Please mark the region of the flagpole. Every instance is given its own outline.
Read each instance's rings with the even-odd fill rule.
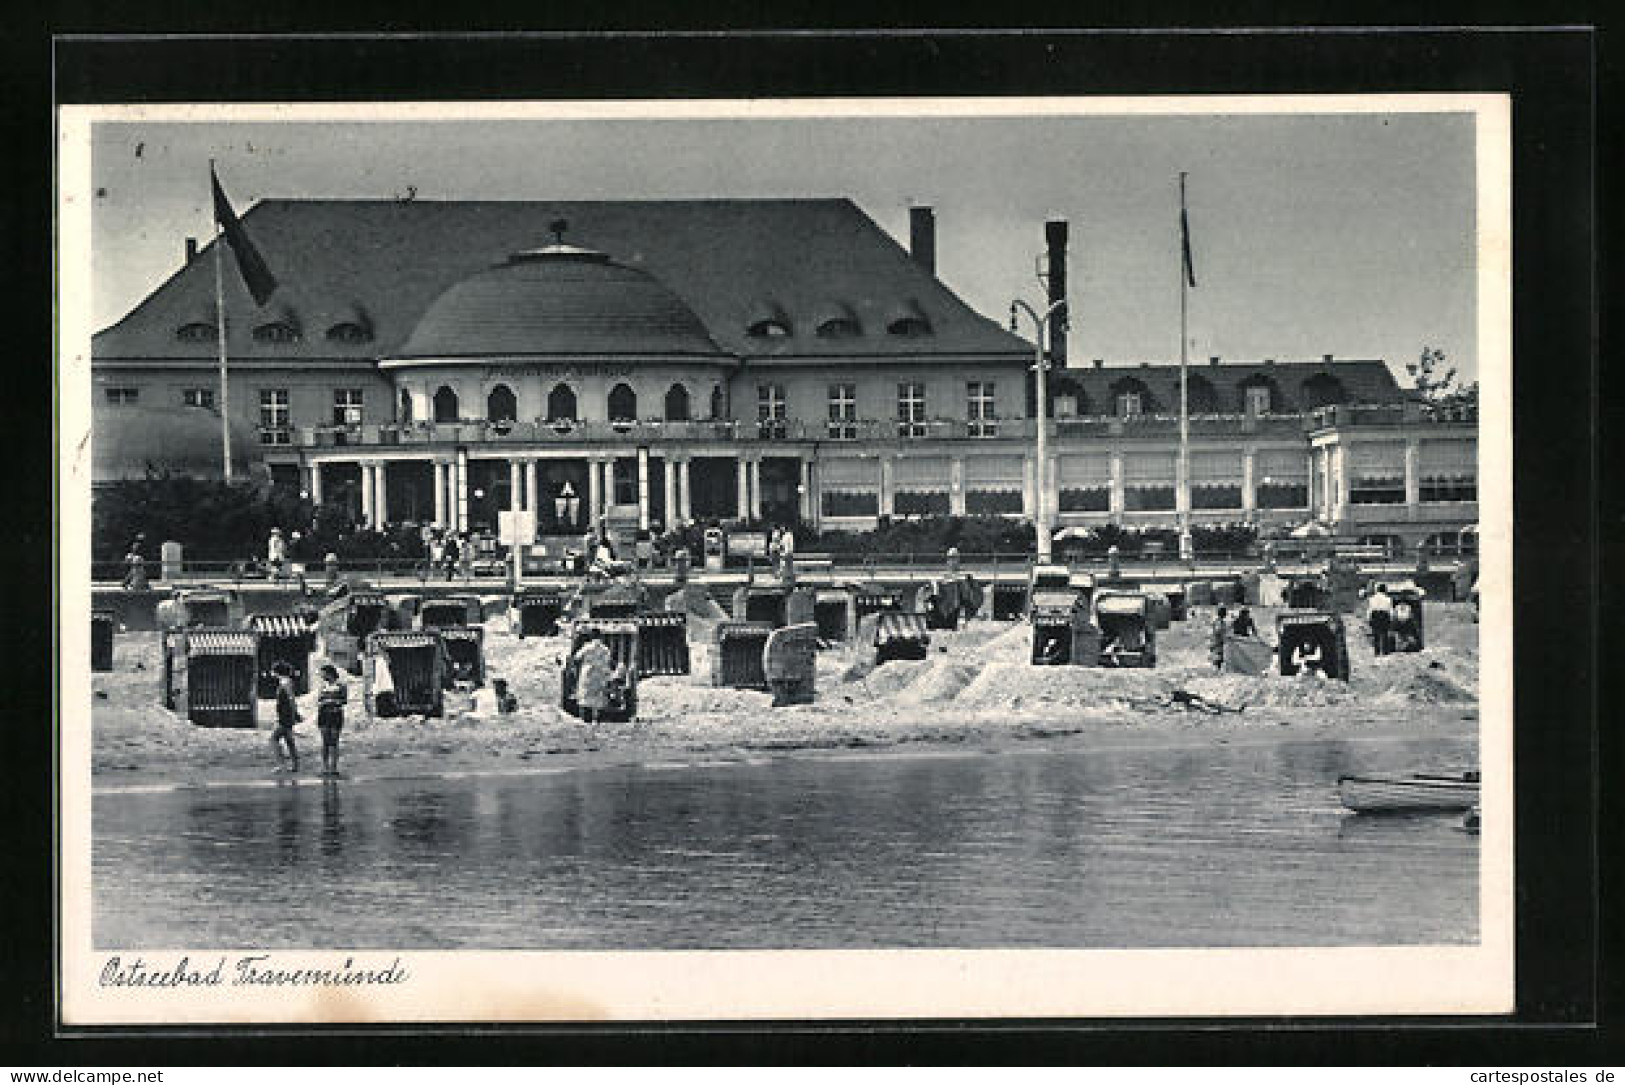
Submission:
[[[221,436],[224,480],[229,484],[232,480],[232,458],[230,444],[228,375],[227,364],[227,331],[224,298],[222,259],[223,236],[219,215],[215,214],[214,262],[216,298],[219,386],[219,399],[221,419]],[[214,177],[214,160],[210,159],[211,182]]]
[[[1187,174],[1183,171],[1179,175],[1180,203],[1180,254],[1177,264],[1180,286],[1180,371],[1179,457],[1176,499],[1179,513],[1181,558],[1194,557],[1190,536],[1190,498],[1187,359],[1188,288],[1189,272],[1187,261],[1188,244],[1185,185]]]

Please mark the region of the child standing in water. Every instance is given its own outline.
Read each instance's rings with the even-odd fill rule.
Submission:
[[[292,728],[300,719],[291,667],[286,662],[278,661],[271,669],[277,680],[275,700],[276,724],[270,742],[278,761],[277,771],[299,772],[299,759]]]
[[[339,776],[339,741],[344,719],[344,706],[347,700],[347,688],[337,668],[331,664],[324,664],[320,671],[321,683],[318,695],[318,725],[322,738],[322,773],[326,776]]]

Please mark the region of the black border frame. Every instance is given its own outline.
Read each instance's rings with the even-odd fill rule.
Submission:
[[[1219,1062],[1565,1062],[1603,1055],[1612,1037],[1595,1026],[1619,987],[1600,988],[1603,937],[1617,950],[1617,929],[1599,928],[1599,740],[1592,666],[1598,645],[1598,410],[1595,159],[1597,37],[1585,28],[1560,29],[1205,32],[862,32],[841,34],[376,36],[46,39],[57,102],[800,96],[1314,93],[1509,91],[1513,96],[1515,541],[1517,597],[1517,1012],[1510,1018],[818,1023],[331,1029],[190,1030],[186,1032],[102,1029],[64,1040],[55,1030],[55,951],[50,932],[54,840],[42,840],[45,898],[14,914],[0,975],[13,977],[7,1034],[23,1038],[5,1061],[207,1063],[238,1062],[826,1062],[1095,1061],[1109,1064]],[[52,783],[32,775],[2,798],[12,826],[48,829]],[[49,253],[50,174],[41,192],[0,212],[0,229],[44,226]],[[56,625],[52,614],[39,626],[12,631],[13,651],[44,663]],[[51,732],[36,727],[9,764],[52,765]],[[13,493],[40,493],[40,472],[16,461],[6,466]],[[5,116],[9,136],[40,136],[38,112]],[[2,79],[13,85],[41,68],[33,50]],[[269,25],[266,15],[235,22],[237,28]],[[31,283],[51,282],[48,257]],[[230,7],[200,17],[231,20]]]

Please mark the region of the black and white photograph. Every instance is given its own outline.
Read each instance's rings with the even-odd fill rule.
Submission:
[[[1509,100],[1503,95],[65,106],[59,120],[62,432],[62,581],[63,1007],[68,1023],[1465,1013],[1509,1011],[1513,984]]]

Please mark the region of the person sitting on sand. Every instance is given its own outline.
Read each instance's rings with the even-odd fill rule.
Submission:
[[[292,668],[286,661],[277,661],[272,667],[272,674],[278,679],[275,700],[276,724],[269,742],[278,761],[277,771],[289,771],[297,773],[299,769],[299,759],[292,728],[302,719],[298,711]]]
[[[1306,677],[1324,678],[1324,654],[1319,644],[1305,643],[1294,648],[1291,659],[1299,674]]]
[[[1252,637],[1257,636],[1256,626],[1248,608],[1244,606],[1240,610],[1233,622],[1230,631],[1237,637]]]
[[[344,706],[347,700],[347,688],[337,668],[329,662],[320,668],[321,683],[318,694],[318,712],[317,721],[322,739],[322,775],[327,776],[339,776],[339,742],[344,720]]]
[[[485,718],[511,713],[517,710],[517,699],[509,692],[507,680],[500,678],[494,678],[487,687],[480,688],[473,693],[471,713],[476,717]]]
[[[495,697],[498,713],[503,714],[510,714],[516,712],[518,708],[517,697],[510,692],[507,681],[502,678],[493,678],[491,685]]]

